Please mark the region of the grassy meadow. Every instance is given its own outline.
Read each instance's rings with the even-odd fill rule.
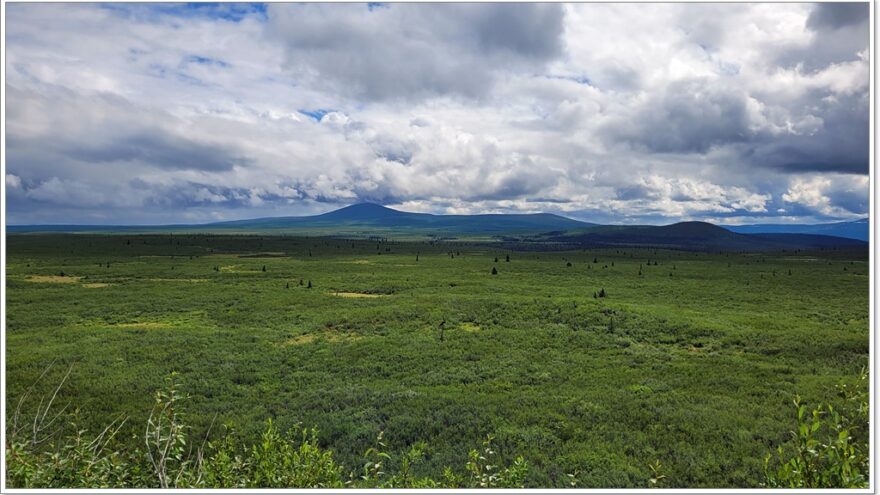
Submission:
[[[645,487],[656,474],[650,466],[660,462],[665,487],[756,487],[764,481],[764,456],[789,441],[796,422],[795,395],[808,404],[834,400],[835,384],[855,381],[869,354],[869,280],[867,251],[780,252],[715,254],[635,248],[565,251],[509,250],[486,243],[427,243],[245,235],[55,235],[7,235],[6,327],[7,419],[28,387],[55,361],[22,408],[33,411],[73,363],[73,368],[56,401],[79,409],[80,425],[97,432],[119,415],[129,418],[119,437],[137,445],[157,390],[172,371],[189,399],[184,406],[195,438],[230,424],[239,438],[255,441],[270,418],[281,430],[299,425],[317,428],[317,440],[348,472],[362,469],[365,453],[382,431],[388,451],[398,454],[424,440],[426,458],[413,469],[421,476],[440,476],[446,466],[461,466],[489,433],[506,465],[520,455],[530,464],[525,486]]]

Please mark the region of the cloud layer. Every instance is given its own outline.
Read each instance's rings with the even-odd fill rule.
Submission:
[[[167,223],[315,213],[358,201],[373,201],[410,210],[453,213],[550,211],[598,222],[667,223],[689,218],[723,222],[817,221],[865,216],[868,209],[869,28],[867,4],[277,4],[263,5],[11,4],[7,6],[6,194],[8,223]]]

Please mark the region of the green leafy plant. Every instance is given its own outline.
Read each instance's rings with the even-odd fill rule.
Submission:
[[[190,396],[180,391],[174,372],[167,378],[165,388],[157,392],[143,435],[143,448],[125,449],[117,439],[127,420],[120,416],[95,436],[78,427],[80,420],[77,410],[69,416],[70,433],[61,436],[56,444],[33,442],[33,428],[25,434],[25,428],[12,429],[16,434],[8,440],[6,451],[8,485],[17,488],[111,488],[115,487],[138,488],[340,488],[348,486],[369,488],[497,487],[522,487],[528,467],[521,456],[511,467],[500,469],[488,460],[496,456],[488,436],[481,451],[473,450],[466,468],[471,477],[460,476],[447,467],[441,480],[415,476],[414,468],[425,458],[428,447],[425,442],[417,442],[395,463],[380,431],[374,446],[366,450],[362,476],[357,477],[352,473],[346,481],[343,476],[343,467],[335,461],[332,451],[319,447],[318,430],[296,427],[283,434],[273,420],[268,420],[258,441],[248,447],[237,441],[232,425],[223,425],[223,435],[209,442],[210,429],[197,449],[193,445],[183,406]],[[61,413],[51,413],[51,405],[58,393],[58,388],[49,401],[40,400],[35,416],[38,432],[43,417],[61,417]],[[391,464],[400,465],[393,473],[388,470]]]
[[[649,485],[652,487],[660,487],[663,483],[667,476],[663,472],[663,466],[659,460],[655,460],[654,462],[648,465],[651,472],[651,477],[649,480]]]
[[[764,466],[767,486],[790,488],[863,488],[869,485],[869,448],[867,432],[868,418],[868,372],[863,369],[855,386],[840,384],[837,389],[841,404],[837,407],[829,403],[821,403],[811,409],[804,404],[798,395],[793,402],[797,412],[797,429],[791,432],[793,444],[789,450],[780,445],[776,450],[775,464],[771,453],[766,456]]]
[[[179,487],[185,475],[189,474],[192,461],[187,451],[188,433],[189,427],[183,423],[183,417],[177,406],[179,402],[188,398],[178,390],[175,382],[176,372],[166,379],[167,390],[156,391],[154,406],[147,421],[146,431],[144,435],[147,457],[161,488]]]
[[[489,434],[482,443],[481,449],[470,451],[466,468],[470,475],[469,486],[479,488],[512,488],[523,487],[528,468],[526,461],[521,456],[516,458],[513,465],[502,470],[497,465],[493,464],[497,454],[492,443],[495,438]]]

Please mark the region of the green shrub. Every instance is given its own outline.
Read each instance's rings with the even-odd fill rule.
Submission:
[[[493,464],[496,453],[492,444],[493,438],[490,434],[483,442],[481,450],[474,450],[470,451],[466,468],[470,475],[468,487],[481,488],[523,488],[525,477],[528,471],[528,466],[522,456],[517,457],[513,465],[502,470],[497,466]]]
[[[332,451],[320,448],[316,429],[296,428],[283,434],[270,419],[258,442],[248,446],[235,440],[233,427],[226,425],[220,438],[208,442],[209,431],[199,447],[194,446],[182,407],[188,396],[180,392],[173,373],[167,380],[166,389],[158,392],[144,431],[143,448],[123,450],[116,438],[126,421],[119,418],[95,436],[80,428],[76,413],[70,416],[70,432],[59,436],[54,443],[40,437],[28,438],[24,428],[11,428],[6,450],[8,486],[18,488],[303,488],[344,488],[523,487],[528,468],[521,456],[512,465],[503,469],[495,464],[491,436],[484,441],[481,450],[472,450],[465,468],[467,475],[459,475],[447,466],[442,481],[415,477],[412,468],[424,459],[429,446],[423,442],[415,443],[401,458],[396,473],[387,472],[387,465],[393,463],[380,432],[375,445],[366,451],[362,476],[352,473],[345,477],[343,467],[334,460]],[[39,406],[31,429],[39,434],[45,417],[50,417],[51,399],[46,407]]]
[[[774,464],[772,453],[765,458],[766,485],[770,487],[791,488],[865,488],[869,486],[868,399],[868,373],[863,370],[855,387],[840,383],[837,388],[841,404],[837,407],[829,403],[821,403],[811,410],[797,397],[793,400],[797,411],[797,430],[791,432],[794,444],[788,449],[778,446]]]

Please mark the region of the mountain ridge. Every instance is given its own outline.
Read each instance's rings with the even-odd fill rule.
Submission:
[[[735,225],[723,225],[723,227],[734,232],[746,234],[783,233],[798,234],[810,234],[829,235],[868,241],[870,234],[869,217],[850,221],[819,224],[757,224]]]
[[[362,226],[366,227],[434,229],[440,231],[453,231],[473,233],[537,232],[596,226],[596,224],[580,221],[549,213],[513,214],[442,215],[401,211],[373,203],[359,203],[317,215],[289,217],[270,217],[245,220],[218,222],[200,225],[207,228],[228,226],[245,227],[249,226],[268,228],[301,227],[330,227],[337,225],[348,227]]]
[[[662,226],[644,225],[600,225],[573,219],[550,213],[512,214],[444,215],[401,211],[373,203],[358,203],[325,213],[307,216],[269,217],[191,225],[143,226],[7,226],[7,232],[119,232],[136,233],[165,232],[202,233],[254,233],[358,238],[379,236],[406,239],[480,240],[571,245],[580,247],[645,246],[700,250],[724,250],[757,251],[779,249],[815,249],[868,246],[866,242],[852,238],[803,233],[781,233],[777,232],[743,233],[733,231],[727,227],[699,221],[685,221]]]
[[[661,226],[603,226],[545,236],[538,236],[533,239],[539,241],[564,243],[584,247],[649,247],[704,251],[761,251],[868,247],[867,243],[859,240],[839,237],[810,234],[779,234],[775,233],[757,234],[740,234],[707,222],[690,221]]]

